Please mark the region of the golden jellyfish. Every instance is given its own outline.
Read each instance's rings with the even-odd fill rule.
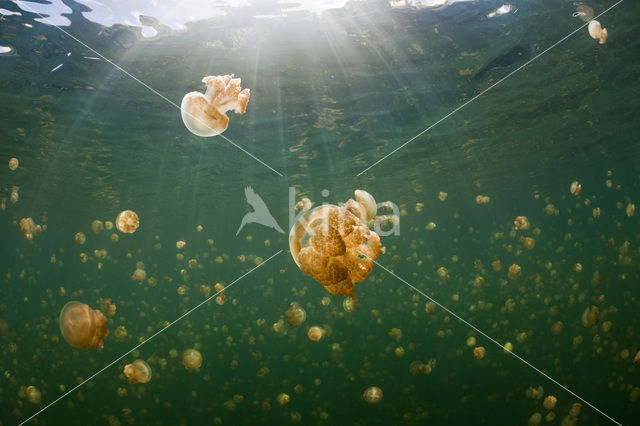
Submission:
[[[91,225],[92,231],[96,234],[100,233],[104,229],[104,225],[102,221],[98,220],[94,220]]]
[[[530,223],[527,217],[525,216],[517,216],[514,221],[514,226],[516,230],[529,230],[530,228]]]
[[[295,210],[298,211],[306,212],[307,211],[312,207],[312,203],[309,198],[304,197],[300,202],[296,203]]]
[[[10,170],[13,171],[14,171],[18,168],[19,164],[19,160],[16,158],[11,158],[8,165]]]
[[[114,316],[116,312],[116,305],[112,302],[110,298],[105,298],[107,299],[99,299],[100,309],[105,315],[110,316]]]
[[[132,384],[141,383],[145,383],[149,382],[152,376],[152,372],[150,367],[145,361],[140,359],[137,359],[130,364],[125,365],[123,372],[127,378]]]
[[[321,340],[324,334],[324,330],[321,327],[317,326],[313,326],[308,330],[307,334],[309,339],[313,341],[317,341]]]
[[[435,313],[436,309],[436,305],[434,302],[430,301],[425,304],[425,311],[428,315],[432,315]]]
[[[285,312],[285,316],[289,325],[298,325],[304,322],[306,318],[306,311],[296,302],[292,302],[289,309]]]
[[[376,404],[380,402],[382,400],[383,396],[383,392],[379,387],[373,386],[366,389],[363,394],[363,399],[369,404]]]
[[[626,213],[628,217],[630,217],[634,216],[636,208],[635,205],[636,204],[630,203],[629,202],[626,208]]]
[[[182,356],[182,360],[183,364],[188,370],[192,370],[197,371],[201,366],[203,361],[201,353],[195,349],[188,349],[183,352]]]
[[[284,405],[288,404],[290,400],[290,396],[288,394],[284,393],[281,393],[277,395],[276,399],[280,405],[284,406]]]
[[[116,225],[119,230],[124,233],[134,233],[139,226],[139,220],[138,215],[134,212],[130,210],[125,210],[118,214],[116,221]]]
[[[508,273],[508,277],[513,280],[514,280],[520,277],[522,271],[520,266],[516,264],[512,264],[509,268]]]
[[[10,195],[10,200],[12,204],[16,204],[19,199],[19,189],[17,186],[13,186],[15,187],[12,187],[12,191]]]
[[[186,245],[186,242],[181,240],[176,242],[176,247],[181,250],[182,248],[183,250]]]
[[[544,399],[543,404],[544,408],[548,410],[552,410],[555,406],[557,402],[557,398],[556,397],[552,395],[549,395]]]
[[[73,347],[83,349],[97,349],[103,347],[103,339],[107,337],[109,333],[105,326],[107,322],[106,317],[98,310],[93,310],[86,304],[76,301],[69,301],[63,308],[60,313],[59,322],[61,332],[65,340]]]
[[[34,386],[28,386],[25,392],[28,400],[28,401],[33,404],[40,404],[42,397],[40,390],[39,390]]]
[[[188,93],[184,96],[181,105],[181,114],[183,122],[189,131],[197,136],[206,137],[215,136],[225,131],[228,127],[229,119],[225,112],[232,110],[238,114],[244,114],[250,97],[250,89],[241,90],[241,78],[233,78],[233,74],[220,76],[206,76],[201,80],[207,87],[204,94],[196,91]]]
[[[570,186],[570,193],[575,196],[577,197],[580,194],[582,186],[581,185],[578,181],[573,181]]]
[[[588,26],[588,31],[590,35],[593,39],[599,39],[599,44],[605,44],[607,40],[608,36],[608,32],[606,28],[602,28],[601,24],[596,20],[592,20]]]
[[[81,245],[85,243],[86,241],[86,237],[84,233],[83,232],[79,232],[75,234],[74,239],[75,242]]]
[[[536,412],[537,413],[532,414],[529,419],[528,422],[528,426],[536,426],[540,424],[542,420],[542,416],[540,413]]]
[[[486,355],[486,350],[483,346],[479,346],[474,348],[473,353],[474,358],[479,360],[483,359]]]
[[[21,232],[28,240],[32,240],[36,227],[36,226],[32,218],[24,218],[22,219],[21,219],[19,224]]]
[[[138,282],[143,282],[146,278],[147,275],[145,270],[140,268],[139,268],[133,273],[132,278],[132,279]]]
[[[0,336],[7,336],[8,334],[8,324],[5,319],[0,318]]]
[[[444,201],[445,201],[448,195],[448,193],[441,191],[440,191],[438,195],[439,200]]]
[[[599,320],[599,310],[597,306],[593,305],[584,309],[581,319],[583,326],[589,328],[594,326],[598,324]]]
[[[638,351],[635,356],[633,360],[634,364],[638,367],[640,368],[640,351]]]
[[[381,244],[379,236],[367,227],[367,222],[375,216],[376,208],[375,199],[365,191],[355,190],[356,201],[350,198],[344,206],[326,204],[303,213],[291,229],[289,236],[289,243],[292,256],[297,265],[303,272],[322,284],[329,293],[347,296],[352,294],[356,283],[364,281],[373,269],[373,260],[385,251]]]

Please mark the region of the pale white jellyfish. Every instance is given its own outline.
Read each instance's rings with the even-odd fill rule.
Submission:
[[[602,28],[601,24],[596,20],[592,20],[588,26],[588,31],[591,37],[595,39],[599,39],[599,44],[605,44],[608,36],[608,32],[606,28]]]
[[[250,89],[241,90],[241,78],[233,78],[233,75],[207,76],[201,80],[207,85],[206,93],[194,92],[187,93],[184,97],[181,104],[181,114],[183,122],[189,131],[198,136],[207,137],[219,135],[226,130],[229,122],[226,112],[232,110],[239,114],[244,114],[250,97]]]

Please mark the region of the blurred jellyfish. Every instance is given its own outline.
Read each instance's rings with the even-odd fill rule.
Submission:
[[[312,326],[308,331],[307,335],[310,340],[315,341],[319,341],[323,336],[324,335],[324,331],[321,327],[317,326]]]
[[[176,242],[176,247],[179,249],[184,249],[185,245],[186,247],[186,242],[181,240]]]
[[[476,347],[475,347],[473,351],[474,358],[478,359],[479,360],[483,359],[486,355],[486,350],[484,347],[480,346]]]
[[[581,319],[583,326],[589,328],[594,326],[598,324],[599,320],[599,309],[594,305],[591,306],[584,309]]]
[[[304,212],[308,211],[311,207],[312,203],[310,199],[305,197],[300,202],[296,203],[295,210],[298,211]]]
[[[635,356],[633,360],[636,366],[640,368],[640,351],[638,351]],[[0,335],[2,335],[1,333],[0,331]],[[1,331],[1,326],[0,329]]]
[[[285,312],[285,316],[288,324],[293,326],[298,325],[304,322],[306,318],[306,313],[304,309],[296,302],[292,302],[289,309]]]
[[[628,217],[630,217],[634,216],[636,208],[635,204],[629,202],[626,208],[626,213]]]
[[[538,412],[537,412],[533,414],[532,414],[528,421],[528,426],[535,426],[539,425],[542,419],[542,415]]]
[[[490,197],[488,196],[481,195],[477,195],[475,200],[476,202],[476,204],[488,204],[490,201]]]
[[[244,114],[250,97],[250,89],[241,90],[241,78],[233,78],[232,74],[222,76],[206,76],[201,81],[206,84],[207,88],[204,94],[195,91],[185,94],[181,104],[181,113],[183,122],[189,131],[198,136],[205,137],[215,136],[225,131],[229,122],[226,112],[233,109],[235,113]]]
[[[599,44],[605,44],[607,40],[608,36],[608,32],[606,28],[602,28],[601,24],[597,20],[593,20],[589,22],[588,29],[590,36],[594,39],[599,39]]]
[[[514,221],[514,226],[516,230],[529,230],[530,228],[530,223],[527,217],[525,216],[517,216]]]
[[[557,398],[556,397],[552,395],[549,395],[544,399],[543,404],[544,408],[548,410],[552,410],[555,406],[557,402]]]
[[[36,227],[36,226],[32,218],[28,217],[30,218],[25,218],[21,219],[19,224],[21,232],[28,240],[32,240]]]
[[[280,405],[284,406],[284,405],[288,404],[290,400],[290,396],[288,394],[284,393],[281,393],[277,395],[276,399]]]
[[[448,195],[448,193],[440,191],[438,195],[438,197],[441,201],[445,201]]]
[[[583,22],[588,22],[593,19],[594,15],[593,9],[589,6],[584,4],[579,4],[576,8],[576,12],[574,12],[573,16],[576,17],[580,18]]]
[[[134,233],[139,226],[139,222],[138,215],[134,212],[130,210],[125,210],[118,214],[116,221],[116,225],[119,230],[124,233]]]
[[[512,264],[509,268],[508,273],[508,277],[513,280],[514,280],[520,277],[522,271],[520,266],[516,264]]]
[[[570,193],[575,196],[577,197],[580,194],[582,186],[581,185],[578,181],[573,181],[570,186]]]
[[[104,228],[103,222],[99,220],[94,220],[91,225],[92,231],[96,234],[101,233]]]
[[[183,352],[182,356],[182,360],[183,364],[188,370],[192,370],[197,371],[201,366],[203,361],[201,353],[195,349],[188,349]]]
[[[79,232],[75,234],[74,239],[75,242],[81,245],[85,243],[86,241],[86,237],[84,233],[83,232]]]
[[[42,397],[40,390],[39,390],[34,386],[28,386],[26,390],[26,395],[29,402],[33,404],[40,404]]]
[[[107,299],[99,299],[100,309],[105,315],[110,316],[114,316],[116,312],[116,305],[112,302],[110,298],[105,298]]]
[[[123,372],[128,379],[132,384],[141,383],[145,383],[149,382],[152,376],[152,372],[150,367],[145,361],[140,359],[136,359],[133,363],[125,365]]]
[[[436,305],[434,302],[430,301],[425,304],[425,311],[428,315],[432,315],[435,313],[436,309]]]
[[[12,191],[10,195],[10,200],[12,204],[16,204],[19,199],[19,189],[17,186],[13,186],[12,189]]]
[[[10,170],[13,171],[14,171],[18,168],[19,164],[19,160],[16,158],[11,158],[8,165]]]
[[[369,404],[376,404],[380,402],[382,400],[383,396],[383,392],[379,387],[373,386],[366,389],[363,394],[363,399]]]
[[[0,318],[0,336],[7,336],[8,334],[8,324],[5,319]]]
[[[147,275],[145,270],[140,268],[139,268],[133,273],[132,278],[132,279],[138,282],[142,282],[146,279]]]
[[[61,332],[65,340],[72,346],[76,348],[87,349],[97,349],[103,347],[103,339],[107,337],[109,333],[105,326],[107,319],[99,310],[93,310],[86,304],[75,301],[69,301],[63,308],[60,313],[59,322]]]

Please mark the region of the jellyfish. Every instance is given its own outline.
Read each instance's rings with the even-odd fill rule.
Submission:
[[[527,217],[525,216],[519,216],[515,218],[514,222],[514,226],[516,230],[529,230],[530,228],[530,223]]]
[[[74,239],[75,242],[81,245],[85,243],[86,241],[86,237],[84,233],[83,232],[79,232],[75,234]]]
[[[32,218],[28,217],[30,218],[25,218],[21,219],[19,224],[21,232],[28,240],[32,239],[35,232],[36,226]]]
[[[146,278],[146,272],[145,270],[141,268],[137,268],[135,272],[134,272],[132,276],[132,280],[134,280],[138,282],[143,282]]]
[[[110,298],[105,298],[107,299],[99,299],[100,309],[105,315],[110,316],[114,316],[116,312],[116,305],[112,302]]]
[[[18,168],[19,164],[19,160],[16,158],[11,158],[8,165],[10,170],[13,171],[14,171]]]
[[[556,397],[552,395],[549,395],[544,399],[543,404],[544,408],[548,410],[552,410],[555,406],[557,402],[557,398]]]
[[[307,335],[309,339],[313,341],[317,341],[321,340],[324,335],[324,331],[321,327],[317,326],[312,326],[308,331]]]
[[[576,9],[576,11],[573,15],[574,17],[578,17],[584,22],[588,22],[593,19],[594,15],[594,11],[593,10],[590,6],[583,4],[579,4]]]
[[[486,350],[484,347],[480,346],[476,347],[475,347],[473,351],[474,358],[480,360],[484,358],[486,354]]]
[[[596,20],[590,20],[588,27],[588,31],[591,37],[595,39],[599,39],[599,44],[605,44],[608,36],[608,32],[606,28],[602,28],[601,24]]]
[[[181,109],[182,120],[189,131],[198,136],[205,137],[215,136],[225,131],[228,127],[229,119],[225,112],[233,109],[235,113],[244,114],[250,97],[250,89],[241,90],[241,78],[233,78],[233,74],[220,76],[206,76],[201,81],[207,85],[206,93],[194,92],[187,93],[182,100]]]
[[[104,225],[102,221],[98,220],[94,220],[91,225],[92,230],[95,234],[99,234],[104,229]]]
[[[581,319],[583,326],[590,328],[598,324],[599,320],[599,310],[597,306],[593,305],[584,309]]]
[[[42,397],[40,390],[38,389],[34,386],[28,386],[25,392],[27,397],[28,401],[33,404],[40,404]]]
[[[61,333],[66,341],[73,347],[83,349],[97,349],[103,347],[103,339],[107,337],[109,333],[105,326],[107,319],[99,310],[93,310],[86,304],[75,301],[69,301],[63,308],[60,314],[59,321]]]
[[[141,383],[145,383],[149,382],[152,376],[152,372],[150,367],[145,361],[140,359],[137,359],[130,364],[125,365],[123,372],[128,379],[132,384]]]
[[[8,324],[5,319],[0,318],[0,336],[7,336],[8,334]]]
[[[182,356],[182,360],[183,364],[188,370],[192,370],[197,371],[201,366],[203,361],[201,353],[195,349],[188,349],[183,352]]]
[[[281,393],[277,395],[276,399],[280,405],[284,406],[285,405],[290,402],[290,397],[288,394],[284,393]]]
[[[134,212],[130,210],[127,210],[120,212],[116,219],[116,225],[119,230],[124,233],[134,233],[139,226],[139,222],[138,215]]]
[[[633,361],[636,366],[640,368],[640,351],[638,351],[635,356]],[[2,335],[1,332],[0,335]]]
[[[327,204],[317,207],[302,214],[290,231],[289,240],[292,257],[303,273],[310,276],[323,285],[329,293],[347,296],[352,294],[356,283],[364,281],[373,268],[373,260],[385,251],[381,244],[379,236],[367,227],[367,222],[375,216],[376,204],[372,196],[364,191],[356,190],[356,200],[350,199],[342,206]]]
[[[285,313],[286,318],[289,325],[298,325],[304,322],[306,318],[306,313],[304,309],[296,302],[292,302],[289,309]]]
[[[379,387],[373,386],[366,389],[363,394],[363,398],[367,403],[371,404],[375,404],[379,403],[382,399],[383,395],[383,392]]]

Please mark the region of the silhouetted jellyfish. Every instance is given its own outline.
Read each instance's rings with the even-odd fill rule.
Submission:
[[[181,109],[182,120],[189,131],[198,136],[205,137],[215,136],[225,131],[230,120],[225,112],[232,110],[239,114],[244,114],[250,97],[250,89],[241,90],[241,78],[233,78],[232,74],[222,76],[206,76],[201,81],[207,85],[206,93],[194,92],[187,93],[182,100]]]
[[[139,222],[138,215],[134,212],[130,210],[125,210],[118,214],[116,221],[116,225],[119,230],[124,233],[134,233],[139,226]]]
[[[380,402],[382,400],[383,396],[383,392],[379,387],[374,386],[367,388],[364,392],[363,397],[365,401],[366,402],[370,404],[376,404]]]
[[[72,346],[76,348],[87,349],[97,349],[103,347],[103,339],[107,337],[109,333],[105,326],[107,319],[99,310],[93,310],[86,304],[75,301],[69,301],[63,308],[60,314],[59,321],[61,333],[66,341]]]
[[[364,191],[356,190],[356,197],[359,201],[349,199],[343,207],[327,204],[317,207],[302,214],[292,228],[289,235],[290,249],[294,260],[303,273],[312,277],[322,284],[329,293],[347,296],[352,294],[356,282],[364,281],[373,268],[373,260],[384,252],[379,236],[367,227],[367,222],[375,216],[376,209],[373,197]]]
[[[125,365],[123,372],[128,379],[132,384],[141,383],[145,383],[149,382],[152,376],[152,371],[148,364],[144,361],[140,359],[136,359],[133,363]]]
[[[201,366],[203,361],[201,353],[195,349],[188,349],[183,352],[182,357],[182,361],[185,367],[189,370],[193,370],[197,371]]]
[[[19,164],[19,160],[16,158],[11,158],[9,161],[9,168],[11,171],[15,171],[18,168]]]

